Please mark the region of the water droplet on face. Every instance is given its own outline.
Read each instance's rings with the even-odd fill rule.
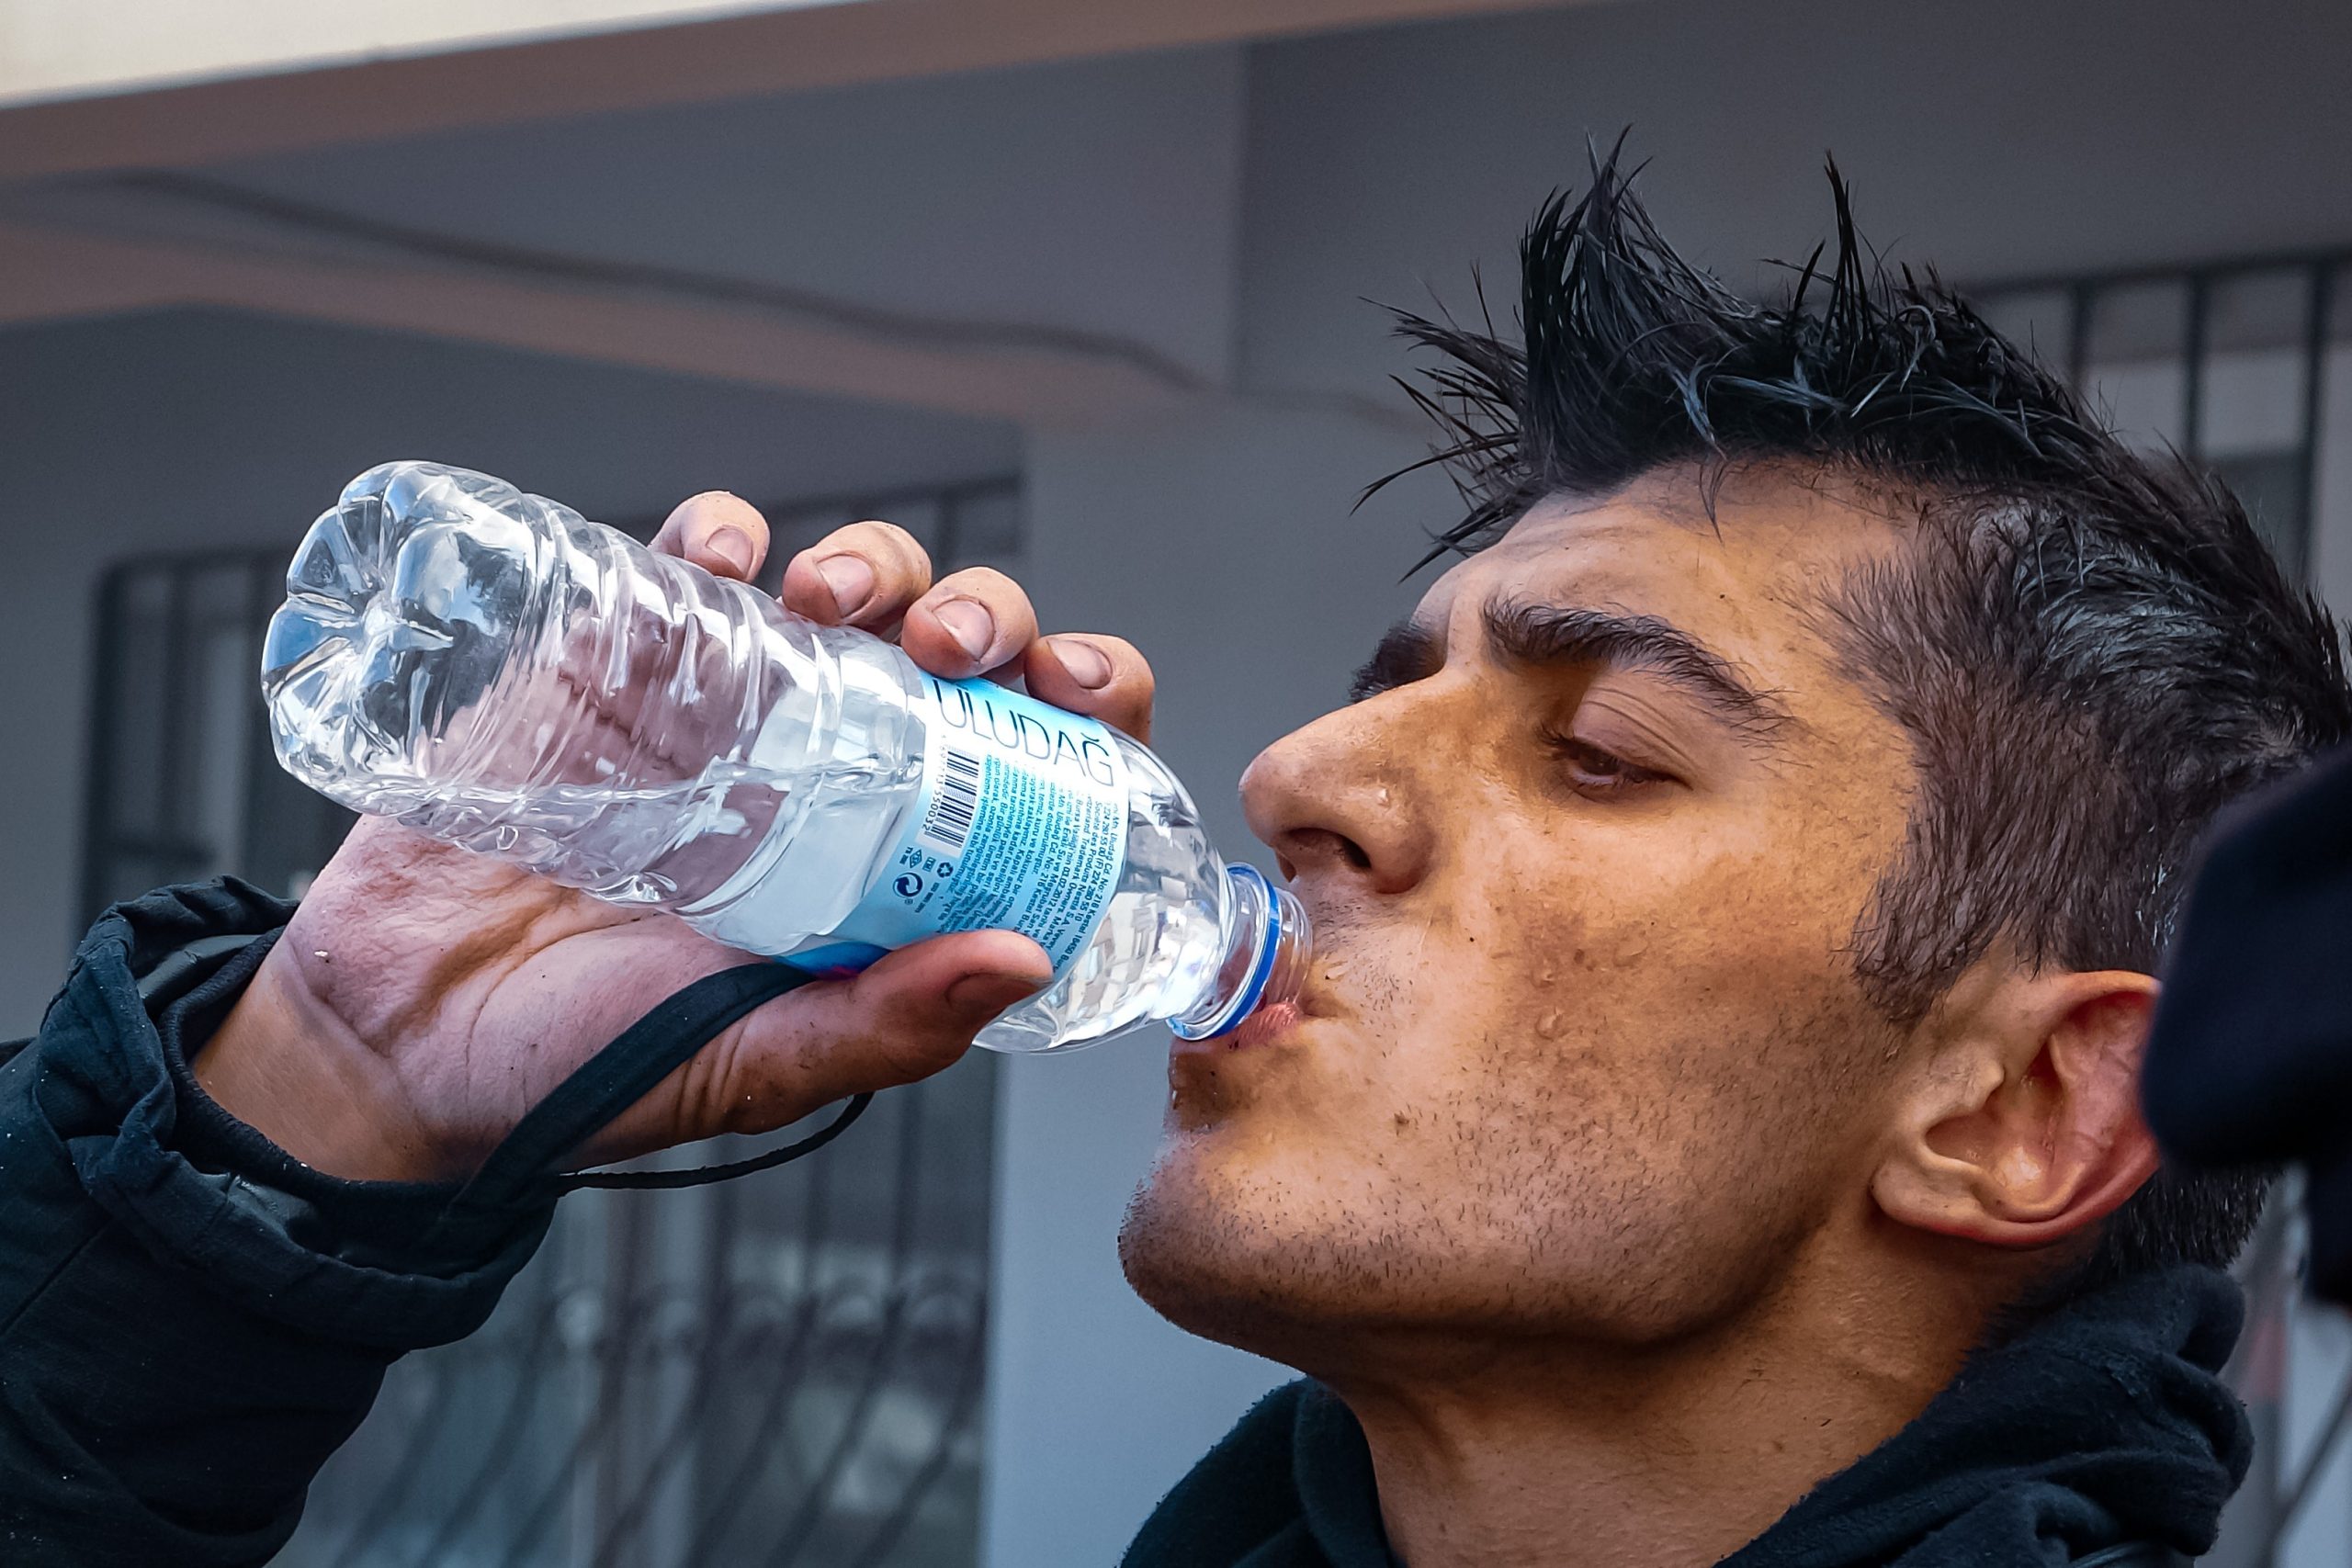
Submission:
[[[1547,1040],[1555,1038],[1560,1033],[1564,1016],[1557,1010],[1544,1013],[1537,1022],[1536,1031],[1539,1037]]]
[[[1335,981],[1342,977],[1347,972],[1348,966],[1345,961],[1337,959],[1327,962],[1322,967],[1323,978],[1327,981]]]

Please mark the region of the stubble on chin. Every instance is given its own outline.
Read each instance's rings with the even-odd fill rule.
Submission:
[[[1132,1290],[1161,1316],[1190,1333],[1295,1365],[1303,1365],[1301,1344],[1319,1319],[1312,1302],[1321,1292],[1312,1255],[1317,1247],[1279,1247],[1252,1205],[1208,1190],[1200,1163],[1208,1156],[1186,1146],[1188,1135],[1173,1127],[1152,1170],[1130,1199],[1117,1238],[1122,1268]]]

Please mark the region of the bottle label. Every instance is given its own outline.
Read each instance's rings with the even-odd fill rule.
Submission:
[[[935,934],[979,929],[1012,929],[1038,942],[1060,976],[1083,949],[1109,904],[1124,867],[1128,794],[1125,760],[1105,726],[983,680],[925,679],[927,743],[920,791],[902,832],[865,897],[831,933],[786,958],[792,964],[827,974],[855,972],[891,950]]]

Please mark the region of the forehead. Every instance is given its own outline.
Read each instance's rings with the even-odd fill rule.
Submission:
[[[1457,647],[1476,639],[1480,610],[1490,604],[1522,601],[1600,608],[1666,619],[1772,687],[1800,670],[1817,670],[1837,660],[1820,610],[1850,572],[1894,555],[1902,536],[1891,519],[1819,484],[1766,474],[1733,478],[1708,507],[1696,475],[1653,476],[1603,498],[1560,496],[1537,504],[1498,542],[1448,571],[1425,596],[1416,620],[1443,631]]]

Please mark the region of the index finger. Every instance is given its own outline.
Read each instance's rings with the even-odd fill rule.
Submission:
[[[759,510],[729,492],[715,491],[700,493],[684,502],[670,513],[650,546],[657,552],[679,557],[720,577],[750,581],[756,574],[769,547],[769,529]]]

